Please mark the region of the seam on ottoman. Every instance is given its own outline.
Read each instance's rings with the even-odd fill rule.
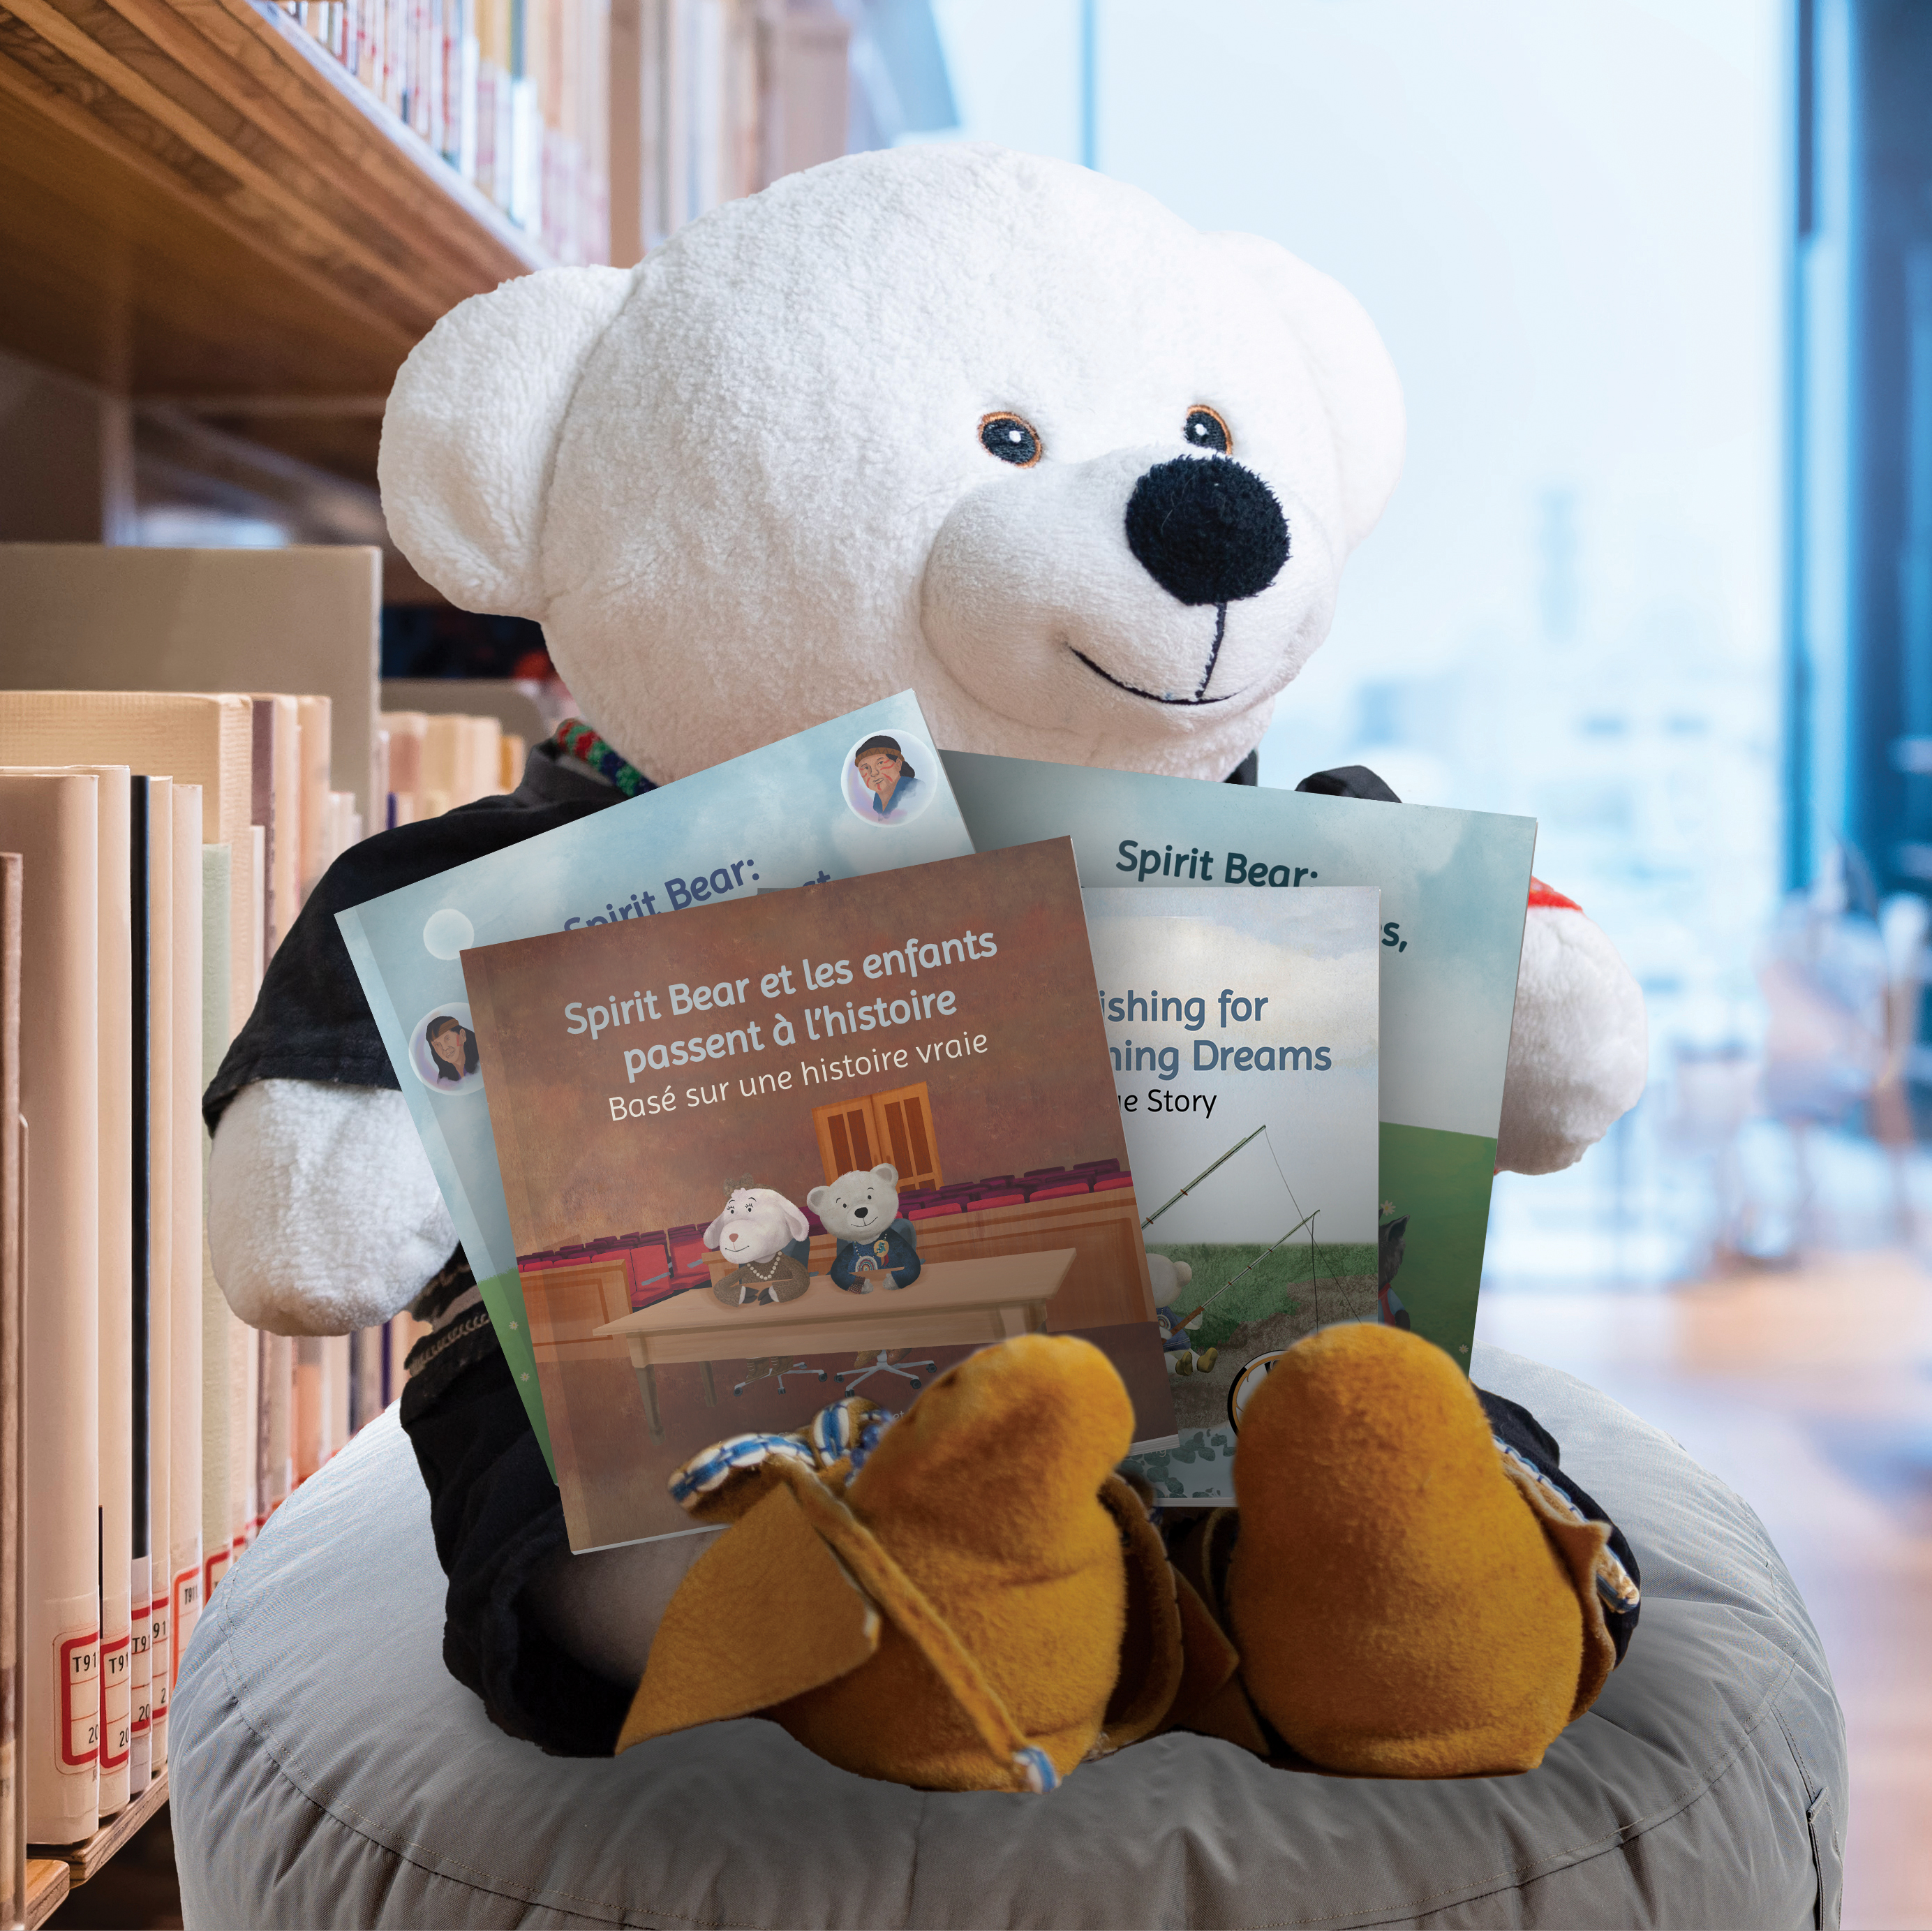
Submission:
[[[287,1751],[272,1727],[250,1713],[242,1700],[242,1690],[248,1686],[235,1662],[232,1641],[224,1645],[221,1665],[236,1715],[267,1748],[278,1776],[312,1807],[386,1855],[430,1875],[526,1905],[562,1910],[588,1923],[630,1924],[638,1921],[629,1914],[634,1908],[711,1931],[781,1931],[781,1928],[721,1917],[701,1917],[674,1909],[618,1904],[558,1887],[543,1892],[478,1871],[456,1858],[448,1858],[446,1869],[428,1860],[440,1854],[411,1838],[404,1848],[386,1842],[375,1833],[379,1826],[353,1805],[316,1778],[310,1789],[294,1776],[288,1765],[293,1751]],[[596,1907],[596,1915],[571,1910],[569,1903],[552,1904],[553,1898]],[[232,1638],[235,1629],[231,1617],[224,1620],[225,1632]]]
[[[1604,1836],[1489,1876],[1472,1878],[1439,1892],[1395,1904],[1362,1906],[1346,1914],[1333,1912],[1317,1917],[1258,1920],[1240,1931],[1318,1931],[1324,1926],[1350,1931],[1354,1926],[1390,1923],[1455,1904],[1470,1903],[1595,1860],[1633,1842],[1699,1802],[1731,1770],[1756,1731],[1762,1725],[1796,1668],[1795,1662],[1787,1657],[1785,1669],[1739,1731],[1734,1745],[1694,1788],[1654,1812],[1619,1825]]]

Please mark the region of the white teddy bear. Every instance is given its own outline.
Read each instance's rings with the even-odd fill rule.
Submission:
[[[830,1272],[832,1279],[844,1291],[866,1294],[878,1288],[902,1289],[912,1284],[922,1269],[916,1249],[916,1230],[910,1221],[898,1218],[898,1170],[889,1163],[866,1170],[847,1173],[830,1185],[809,1190],[806,1203],[838,1242]]]
[[[462,303],[418,344],[394,383],[384,423],[380,477],[390,530],[420,572],[462,608],[534,617],[599,743],[537,746],[518,792],[354,846],[330,870],[272,962],[255,1012],[209,1088],[209,1236],[216,1277],[244,1320],[279,1333],[342,1333],[412,1306],[434,1328],[412,1353],[402,1405],[449,1583],[444,1659],[502,1728],[566,1753],[609,1751],[658,1615],[701,1538],[570,1556],[556,1490],[487,1320],[333,920],[335,911],[910,686],[947,747],[1247,783],[1276,697],[1324,638],[1344,559],[1376,523],[1401,467],[1404,419],[1398,383],[1375,329],[1350,295],[1277,245],[1250,236],[1200,233],[1138,191],[1071,166],[982,146],[878,152],[828,164],[706,215],[633,269],[554,269]],[[1498,1152],[1504,1164],[1540,1171],[1573,1159],[1637,1097],[1643,1061],[1641,1001],[1603,935],[1553,894],[1531,908]],[[845,1217],[902,1276],[895,1174]],[[738,1217],[730,1203],[712,1229],[722,1252]]]
[[[536,617],[584,716],[625,760],[662,783],[910,686],[947,746],[1220,779],[1250,758],[1286,686],[1326,635],[1344,558],[1375,524],[1400,471],[1405,429],[1398,383],[1372,323],[1342,287],[1267,240],[1198,232],[1137,189],[1064,164],[976,146],[875,152],[814,168],[696,221],[634,269],[574,268],[535,274],[460,305],[416,347],[397,380],[384,423],[380,475],[390,530],[419,571],[464,608]],[[210,1237],[217,1276],[244,1320],[280,1332],[333,1332],[385,1320],[421,1289],[454,1247],[454,1234],[381,1056],[278,1054],[244,1041],[211,1093]],[[1641,1000],[1606,939],[1580,912],[1533,908],[1505,1098],[1501,1164],[1539,1171],[1574,1160],[1638,1095],[1643,1062]],[[310,909],[325,920],[354,880]]]

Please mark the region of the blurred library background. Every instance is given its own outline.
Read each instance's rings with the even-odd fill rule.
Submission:
[[[1145,188],[1198,226],[1264,233],[1340,278],[1376,320],[1406,388],[1406,471],[1383,524],[1348,565],[1330,639],[1282,699],[1260,753],[1264,784],[1366,763],[1406,800],[1533,815],[1539,875],[1584,905],[1642,981],[1651,1018],[1652,1078],[1643,1102],[1569,1173],[1496,1183],[1481,1332],[1583,1374],[1672,1431],[1758,1506],[1805,1589],[1838,1669],[1855,1746],[1846,1923],[1932,1926],[1932,1871],[1913,1834],[1932,1792],[1932,1683],[1913,1629],[1932,1576],[1932,8],[1922,0],[108,0],[90,11],[10,0],[0,64],[0,542],[236,548],[381,545],[380,774],[353,830],[434,811],[513,782],[517,749],[569,711],[536,625],[445,604],[387,544],[374,478],[383,398],[400,358],[441,313],[469,294],[553,262],[631,262],[709,207],[848,150],[976,139],[1069,158]]]

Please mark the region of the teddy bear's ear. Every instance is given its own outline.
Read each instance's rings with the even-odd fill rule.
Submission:
[[[898,1178],[897,1170],[889,1164],[881,1164],[872,1170],[873,1176],[886,1186],[896,1188]]]
[[[821,1186],[812,1188],[805,1197],[807,1209],[823,1218],[824,1207],[831,1200],[831,1189],[828,1187]]]
[[[1400,475],[1406,443],[1406,416],[1400,382],[1381,337],[1360,304],[1339,284],[1270,241],[1246,233],[1221,233],[1213,240],[1269,293],[1294,335],[1316,385],[1335,437],[1348,545],[1352,548],[1373,529]]]
[[[384,416],[378,470],[382,505],[391,536],[422,575],[461,608],[541,619],[546,599],[536,569],[545,502],[561,427],[587,359],[629,293],[633,272],[603,266],[539,271],[466,300],[443,317],[410,353],[394,383]]]

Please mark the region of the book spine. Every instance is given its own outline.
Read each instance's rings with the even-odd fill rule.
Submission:
[[[238,1325],[214,1276],[204,1223],[200,1255],[202,1409],[200,1539],[202,1554],[200,1601],[204,1605],[230,1565],[233,1524],[230,1506],[232,1474],[231,1330]],[[231,949],[229,944],[233,866],[232,846],[224,844],[203,847],[202,896],[204,938],[202,1067],[205,1078],[212,1082],[230,1038]],[[208,1137],[203,1133],[202,1185],[205,1191]]]
[[[92,776],[0,776],[0,846],[23,854],[22,920],[35,936],[22,959],[22,1002],[33,1020],[22,1036],[20,1110],[22,1154],[24,1391],[22,1542],[26,1554],[22,1650],[22,1752],[28,1836],[34,1842],[68,1845],[98,1827],[99,1779],[98,1353],[99,1165],[94,1112],[99,1068],[99,782]]]
[[[103,1815],[113,1815],[128,1803],[132,1711],[132,1316],[134,1254],[132,1132],[124,1096],[134,1056],[134,1002],[130,779],[124,768],[96,766],[100,780],[99,871],[100,944],[98,1120],[100,1224],[98,1272],[98,1383],[100,1720],[99,1808]]]
[[[198,1616],[202,1585],[200,1527],[202,1500],[202,1301],[204,1150],[207,1137],[200,1117],[206,927],[203,900],[202,789],[199,785],[176,784],[173,799],[175,962],[172,1163],[174,1194],[169,1284],[170,1472],[166,1546],[168,1571],[154,1591],[166,1626],[156,1635],[157,1647],[166,1647],[170,1701],[182,1655]]]
[[[268,1457],[266,1513],[270,1515],[286,1498],[292,1486],[293,1343],[289,1337],[274,1335],[266,1337],[270,1350],[268,1368]]]
[[[151,1728],[149,1669],[152,1604],[149,1588],[150,1563],[146,1554],[137,1554],[130,1560],[130,1629],[128,1788],[130,1800],[145,1792],[149,1782]]]
[[[476,0],[461,0],[462,35],[460,41],[459,115],[454,161],[459,172],[466,178],[481,185],[482,170],[478,152],[481,89],[480,47],[476,29]]]
[[[20,1089],[22,857],[0,852],[0,1920],[11,1927],[26,1922],[25,1829],[20,1727],[21,1616],[22,1596],[22,1459],[24,1450],[22,1327],[24,1311],[22,1236]]]
[[[300,791],[298,845],[298,896],[304,900],[318,882],[326,865],[325,851],[326,808],[332,741],[332,705],[328,698],[305,697],[298,698]]]
[[[257,1400],[259,1362],[256,1332],[231,1314],[229,1332],[230,1465],[229,1514],[231,1567],[253,1538],[256,1512],[255,1480],[259,1438]]]
[[[261,1330],[249,1331],[254,1354],[255,1371],[250,1378],[254,1452],[250,1483],[253,1510],[249,1524],[249,1540],[259,1535],[272,1510],[269,1494],[271,1484],[272,1381],[272,1336]]]
[[[178,936],[174,917],[176,786],[158,778],[149,783],[149,1087],[148,1161],[150,1176],[147,1351],[148,1381],[148,1497],[147,1576],[148,1764],[151,1775],[158,1775],[165,1762],[169,1690],[168,1614],[172,1446],[172,1278],[174,1257],[176,1093],[174,1074]]]
[[[345,1335],[324,1337],[322,1342],[325,1401],[322,1449],[324,1460],[332,1457],[347,1442],[350,1434],[350,1370],[352,1336]]]
[[[324,1411],[322,1344],[320,1338],[299,1337],[294,1340],[294,1384],[292,1409],[292,1451],[297,1485],[315,1474],[323,1462]]]
[[[130,1290],[129,1325],[129,1583],[128,1787],[130,1799],[144,1792],[149,1780],[150,1705],[148,1677],[150,1599],[148,1584],[151,1522],[150,1336],[154,1234],[152,1158],[154,1107],[152,868],[154,848],[154,780],[137,773],[130,780],[129,837],[130,1044],[125,1093],[130,1128]]]

